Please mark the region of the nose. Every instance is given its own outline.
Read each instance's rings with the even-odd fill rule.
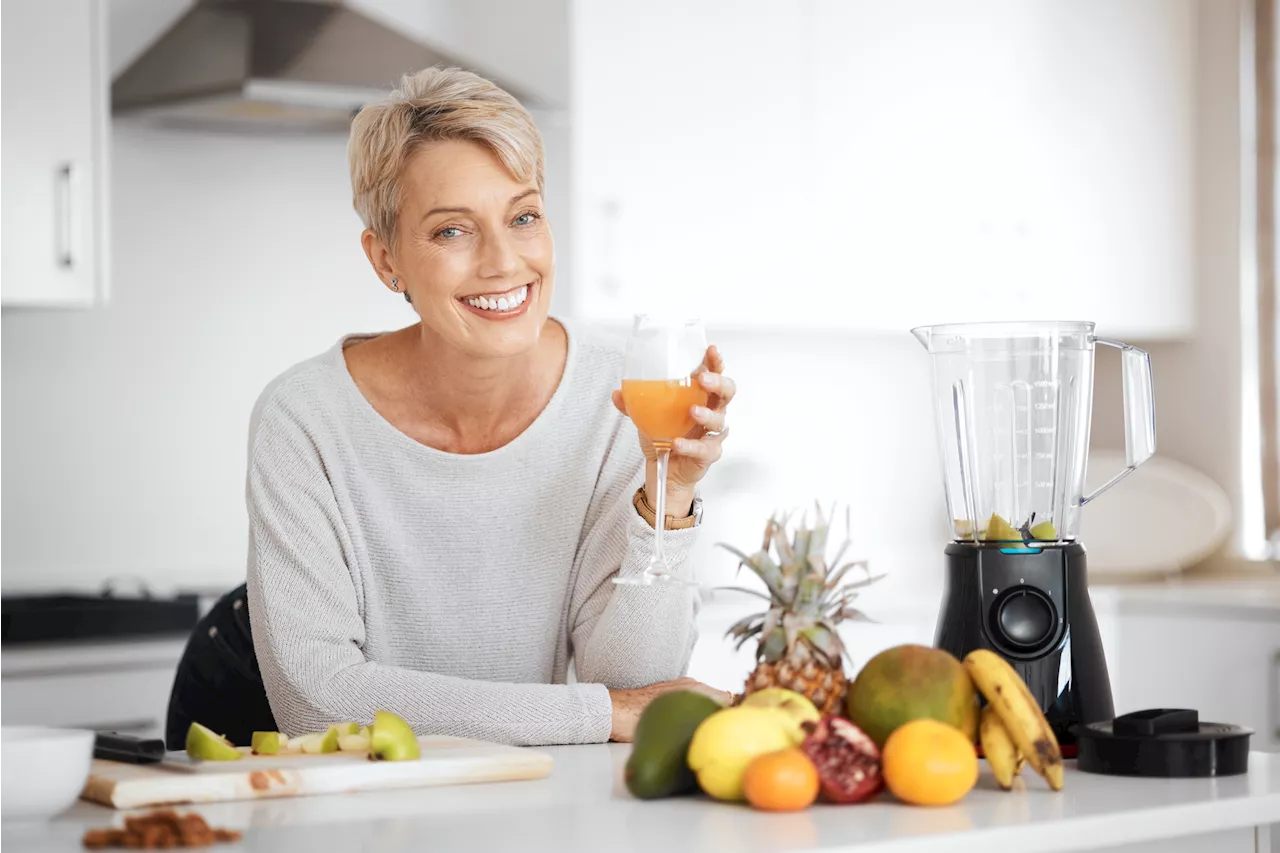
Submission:
[[[515,242],[503,229],[497,232],[485,234],[481,240],[478,275],[483,278],[506,278],[517,272],[520,266],[520,256]]]

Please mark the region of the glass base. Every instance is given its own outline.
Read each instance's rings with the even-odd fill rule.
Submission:
[[[639,575],[631,576],[621,576],[613,578],[612,582],[619,585],[642,586],[649,586],[664,584],[692,587],[698,586],[697,582],[684,580],[668,573],[650,573],[646,572]]]
[[[637,575],[616,577],[612,579],[613,583],[621,585],[642,586],[649,586],[657,584],[666,584],[690,587],[698,586],[697,582],[685,580],[672,574],[664,561],[653,558],[643,572]]]

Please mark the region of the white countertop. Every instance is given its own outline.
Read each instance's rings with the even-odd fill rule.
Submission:
[[[629,746],[611,745],[545,748],[557,762],[553,774],[545,780],[218,804],[196,808],[211,824],[245,831],[241,845],[220,845],[212,849],[308,853],[325,850],[396,851],[505,850],[597,853],[603,851],[777,852],[815,849],[856,853],[890,853],[1013,850],[1025,853],[1092,849],[1280,822],[1280,755],[1253,752],[1248,775],[1212,779],[1156,780],[1098,776],[1078,772],[1068,761],[1065,791],[1055,794],[1028,770],[1013,792],[999,791],[984,764],[979,786],[955,807],[916,808],[898,804],[885,793],[876,802],[854,806],[816,806],[799,813],[769,814],[696,796],[647,802],[632,799],[620,781]],[[51,823],[3,825],[5,853],[50,853],[79,851],[84,830],[121,823],[124,814],[81,802]]]

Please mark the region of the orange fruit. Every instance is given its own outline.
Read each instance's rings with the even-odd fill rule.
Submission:
[[[748,765],[743,778],[744,793],[748,802],[758,809],[770,811],[794,811],[804,809],[815,801],[819,791],[819,777],[816,769],[808,757],[797,747],[760,755]]]
[[[973,742],[954,726],[931,719],[923,718],[908,722],[893,731],[886,742],[882,754],[882,773],[887,787],[899,800],[916,805],[948,805],[959,801],[975,785],[979,774],[978,760]]]

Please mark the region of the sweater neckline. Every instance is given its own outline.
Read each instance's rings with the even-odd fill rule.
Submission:
[[[511,453],[536,440],[538,434],[550,428],[547,424],[554,419],[568,393],[578,360],[578,342],[570,324],[559,317],[549,315],[548,319],[559,323],[566,335],[567,345],[566,361],[553,394],[542,410],[524,430],[507,443],[492,450],[474,454],[452,453],[423,443],[403,432],[378,412],[359,388],[351,374],[345,360],[344,350],[349,344],[377,337],[380,333],[352,333],[341,336],[330,352],[331,362],[337,370],[344,389],[352,398],[362,417],[376,424],[379,429],[392,434],[392,440],[402,443],[415,452],[429,458],[456,460],[489,460]]]

